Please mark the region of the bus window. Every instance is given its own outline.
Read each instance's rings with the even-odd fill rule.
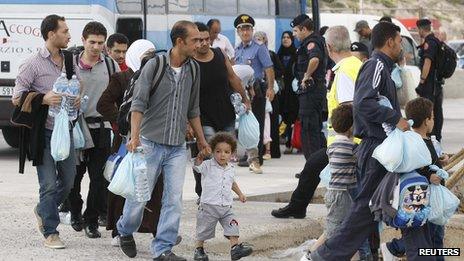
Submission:
[[[139,18],[118,18],[116,25],[116,31],[117,33],[121,33],[128,37],[129,41],[129,45],[133,43],[135,41],[143,38],[143,24],[141,19]]]
[[[237,14],[237,10],[236,1],[226,0],[205,0],[205,13],[214,14],[230,15],[234,15]]]
[[[178,12],[185,13],[199,13],[203,12],[203,0],[168,0],[168,3],[169,13],[174,13]]]
[[[117,0],[116,3],[117,8],[120,14],[134,14],[139,13],[139,15],[142,11],[142,0]]]
[[[150,14],[165,14],[166,9],[165,4],[165,0],[147,0],[147,13]]]
[[[250,13],[250,15],[268,15],[269,11],[268,6],[268,0],[256,0],[252,1],[248,0],[239,0],[239,13]]]
[[[299,9],[300,9],[299,5],[299,1],[295,0],[277,0],[278,8],[276,8],[276,15],[283,17],[288,17],[292,18],[296,16],[296,14],[299,14]]]

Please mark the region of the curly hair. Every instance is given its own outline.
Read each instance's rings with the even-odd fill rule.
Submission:
[[[217,134],[213,136],[209,143],[213,151],[217,145],[217,144],[222,143],[226,143],[230,145],[232,154],[233,153],[235,153],[237,149],[237,142],[235,138],[229,133],[225,132],[218,132]]]
[[[332,111],[331,120],[332,126],[336,132],[341,134],[346,132],[350,129],[353,124],[353,109],[351,104],[342,104],[336,108]]]

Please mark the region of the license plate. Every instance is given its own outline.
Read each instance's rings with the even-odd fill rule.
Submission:
[[[0,96],[12,96],[13,94],[13,88],[15,87],[9,86],[0,86]]]

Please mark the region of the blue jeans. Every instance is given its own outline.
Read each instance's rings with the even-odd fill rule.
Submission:
[[[141,137],[141,142],[144,150],[147,163],[147,173],[149,181],[151,194],[162,169],[164,174],[164,187],[162,199],[162,208],[161,208],[156,237],[152,240],[151,249],[153,256],[156,257],[169,250],[174,246],[177,238],[182,209],[182,194],[184,182],[187,159],[187,152],[185,144],[180,146],[171,146],[155,143]],[[117,223],[117,228],[121,236],[132,235],[139,227],[142,221],[144,208],[147,202],[141,203],[130,199],[126,199],[122,215]]]
[[[47,237],[52,234],[58,234],[57,227],[59,225],[60,221],[58,210],[58,206],[65,200],[73,186],[74,180],[76,173],[76,164],[75,153],[72,136],[72,132],[70,132],[71,138],[70,154],[68,158],[62,161],[55,162],[51,154],[50,140],[51,140],[52,131],[45,129],[45,146],[43,156],[43,164],[36,167],[38,176],[40,200],[38,206],[38,213],[42,220],[44,228],[43,236]]]

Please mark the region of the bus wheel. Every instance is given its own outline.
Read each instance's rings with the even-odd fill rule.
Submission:
[[[4,127],[3,129],[2,127],[3,136],[5,140],[8,145],[14,148],[18,148],[19,146],[20,131],[19,128],[11,127]]]

